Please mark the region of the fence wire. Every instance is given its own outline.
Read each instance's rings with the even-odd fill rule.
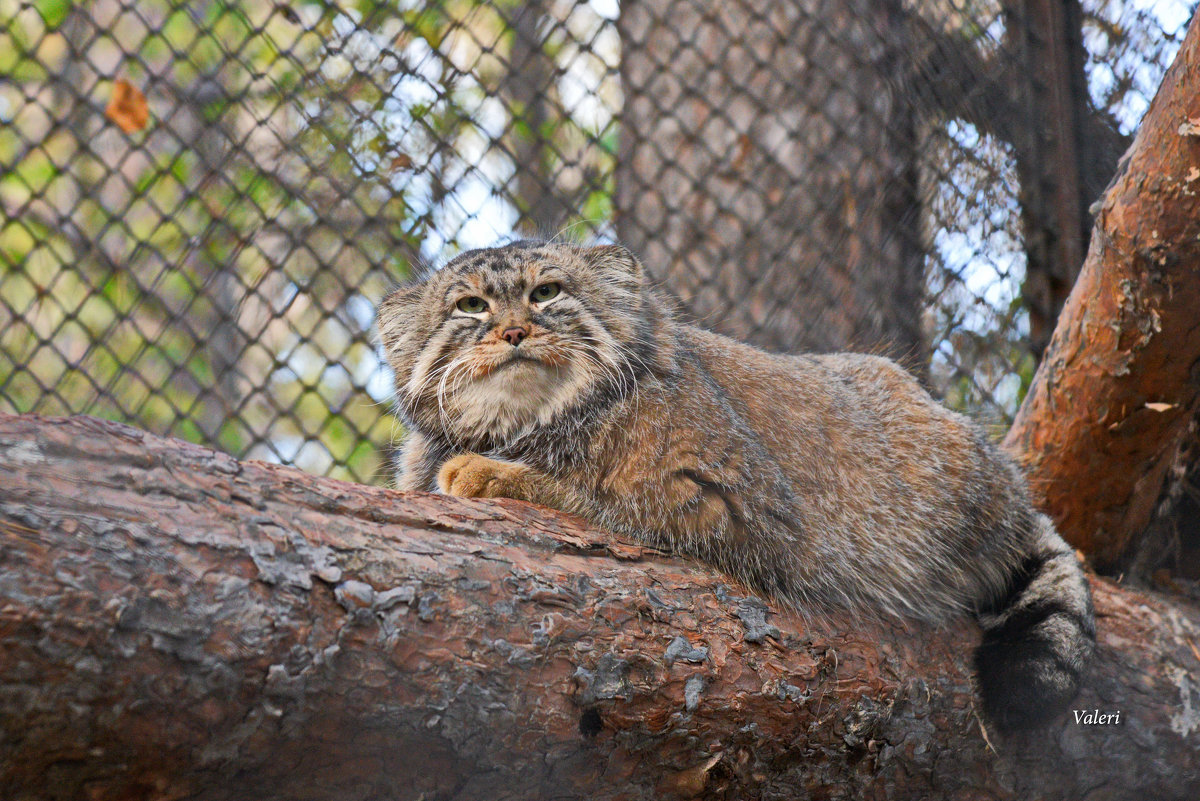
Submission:
[[[226,450],[360,481],[387,481],[396,422],[390,413],[390,379],[371,338],[375,302],[419,262],[439,263],[461,250],[528,234],[624,241],[695,319],[775,350],[862,348],[903,358],[943,399],[1002,428],[1019,404],[1087,244],[1087,206],[1099,196],[1179,44],[1196,4],[1179,0],[735,0],[363,2],[192,0],[0,1],[0,411],[102,415]]]

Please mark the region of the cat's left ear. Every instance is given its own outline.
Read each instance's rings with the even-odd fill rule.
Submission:
[[[643,280],[643,268],[639,260],[627,249],[619,245],[602,245],[583,249],[583,257],[588,264],[596,268],[615,271],[639,282]]]

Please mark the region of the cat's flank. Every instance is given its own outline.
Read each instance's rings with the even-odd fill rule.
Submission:
[[[909,375],[888,359],[855,354],[773,355],[679,321],[628,251],[618,246],[591,247],[524,241],[461,254],[444,267],[389,295],[378,310],[381,339],[395,374],[399,408],[409,433],[401,455],[399,487],[465,496],[519,498],[579,514],[596,524],[664,549],[696,556],[796,609],[846,608],[937,621],[965,613],[976,615],[985,632],[975,662],[984,706],[992,720],[1005,728],[1038,725],[1060,714],[1074,697],[1095,642],[1090,589],[1073,553],[1046,517],[1032,509],[1022,475],[973,422],[938,405]]]

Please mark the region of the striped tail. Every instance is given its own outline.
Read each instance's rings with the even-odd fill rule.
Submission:
[[[979,613],[979,621],[985,633],[974,658],[984,708],[990,720],[1005,730],[1027,729],[1045,725],[1065,711],[1078,692],[1084,670],[1095,648],[1095,624],[1090,588],[1075,555],[1047,517],[1037,514],[1034,520],[1037,527],[1030,552],[1010,579],[1007,594]]]

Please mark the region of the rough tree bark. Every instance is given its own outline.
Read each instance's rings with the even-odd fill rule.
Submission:
[[[965,622],[939,631],[847,620],[807,622],[764,603],[705,567],[613,540],[567,516],[514,501],[470,501],[349,484],[224,455],[100,420],[0,416],[0,792],[6,799],[520,799],[1071,798],[1195,798],[1200,789],[1200,693],[1192,677],[1200,666],[1200,611],[1095,581],[1100,645],[1094,671],[1077,707],[1120,713],[1120,724],[1088,727],[1066,719],[1037,737],[1002,740],[977,719],[968,666],[977,633]]]
[[[1100,570],[1118,569],[1132,541],[1147,525],[1168,471],[1200,398],[1200,157],[1200,20],[1194,18],[1183,44],[1099,208],[1087,259],[1056,327],[1054,337],[1005,443],[1023,461],[1039,504],[1053,516],[1066,537],[1089,554]]]

